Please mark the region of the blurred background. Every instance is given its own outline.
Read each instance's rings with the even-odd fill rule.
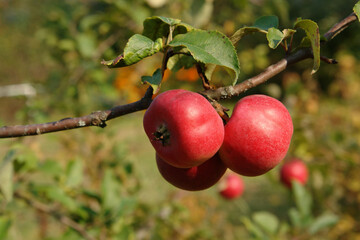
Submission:
[[[240,198],[230,201],[222,199],[218,193],[218,186],[199,192],[189,192],[178,190],[163,180],[157,170],[153,150],[142,128],[143,111],[109,121],[105,129],[88,128],[48,134],[40,136],[0,140],[0,189],[0,239],[239,239],[360,239],[360,33],[359,23],[355,23],[322,48],[322,55],[338,60],[337,66],[322,64],[317,74],[311,76],[312,60],[307,60],[292,66],[266,83],[245,94],[262,93],[279,99],[286,105],[292,115],[295,131],[286,161],[294,157],[300,158],[307,164],[310,174],[309,182],[296,195],[280,184],[278,167],[260,177],[253,178],[245,177],[245,192]],[[49,122],[63,118],[86,115],[92,112],[135,101],[142,97],[147,87],[141,84],[141,75],[151,75],[161,64],[161,55],[156,55],[127,68],[109,69],[100,64],[102,59],[110,60],[120,54],[130,36],[142,32],[142,22],[147,17],[158,15],[180,19],[198,28],[218,30],[229,36],[239,28],[252,25],[256,18],[265,15],[279,16],[280,28],[292,28],[297,17],[312,19],[318,23],[321,33],[325,33],[331,26],[351,13],[356,1],[264,0],[132,0],[83,0],[39,1],[0,0],[0,126]],[[239,82],[261,72],[269,65],[278,61],[285,55],[282,47],[271,51],[264,36],[259,33],[242,38],[237,47],[241,70]],[[162,89],[183,88],[195,91],[201,91],[201,82],[193,69],[168,74]],[[222,103],[230,108],[244,95]],[[300,39],[301,33],[294,39],[295,45]]]

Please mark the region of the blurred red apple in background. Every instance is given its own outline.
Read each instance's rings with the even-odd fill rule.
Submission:
[[[307,181],[308,177],[308,171],[307,167],[304,162],[297,158],[293,158],[293,159],[284,163],[280,170],[280,179],[282,183],[286,186],[290,188],[292,187],[292,181],[294,180],[298,182],[303,185],[305,185]]]
[[[233,199],[239,197],[243,194],[244,188],[245,187],[244,183],[242,179],[239,175],[235,174],[228,174],[220,183],[220,192],[219,192],[221,196],[227,199]]]

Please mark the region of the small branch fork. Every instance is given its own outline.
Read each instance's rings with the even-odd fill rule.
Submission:
[[[93,126],[106,127],[106,121],[131,113],[147,109],[152,101],[153,89],[149,87],[143,98],[133,103],[117,106],[108,110],[94,112],[86,116],[74,118],[66,118],[58,121],[41,124],[25,125],[5,126],[0,128],[0,138],[6,138],[26,136],[35,135],[84,127]],[[306,48],[299,50],[293,54],[287,56],[278,62],[268,67],[261,73],[234,86],[228,86],[215,89],[208,89],[199,93],[214,101],[234,97],[244,92],[265,82],[286,69],[290,65],[313,57],[311,50],[312,49]],[[324,37],[329,41],[355,21],[357,21],[357,16],[353,13],[348,16],[333,26],[329,31],[324,34]],[[322,60],[329,63],[335,63],[332,59],[328,59],[323,56]]]

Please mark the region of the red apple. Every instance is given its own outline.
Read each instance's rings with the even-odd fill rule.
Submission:
[[[160,156],[156,153],[156,160],[158,169],[163,178],[171,184],[181,189],[191,191],[197,191],[206,189],[212,186],[219,181],[227,169],[217,154],[213,157],[202,164],[201,165],[189,168],[178,168],[173,166],[162,160]]]
[[[220,192],[219,192],[221,196],[227,199],[233,199],[239,197],[243,194],[244,188],[245,186],[243,181],[239,175],[233,174],[231,174],[227,176],[226,177],[221,183],[220,188]]]
[[[282,183],[286,186],[290,188],[292,187],[292,181],[296,181],[301,184],[304,185],[306,184],[308,177],[308,171],[307,167],[304,162],[299,159],[295,158],[291,160],[283,164],[283,165],[280,170],[280,179]]]
[[[285,106],[279,101],[271,97],[263,95],[252,95],[243,98],[238,102],[234,108],[233,114],[228,122],[225,126],[225,136],[223,144],[219,152],[222,159],[229,169],[239,174],[247,176],[257,176],[266,173],[277,165],[285,156],[288,150],[293,132],[293,125],[291,117]]]
[[[170,90],[160,94],[155,98],[147,110],[143,120],[144,129],[149,139],[159,156],[165,161],[171,165],[180,168],[189,168],[194,166],[198,166],[215,155],[221,146],[224,136],[224,126],[222,120],[216,111],[208,101],[200,94],[184,90],[179,89],[175,90]]]

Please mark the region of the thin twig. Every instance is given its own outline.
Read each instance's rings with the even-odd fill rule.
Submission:
[[[324,36],[327,40],[328,41],[334,38],[334,37],[345,29],[351,24],[356,21],[357,21],[357,17],[355,13],[354,12],[336,24],[328,31],[324,34]]]
[[[332,59],[324,56],[320,56],[321,61],[322,61],[328,64],[336,64],[339,62],[335,59]]]

